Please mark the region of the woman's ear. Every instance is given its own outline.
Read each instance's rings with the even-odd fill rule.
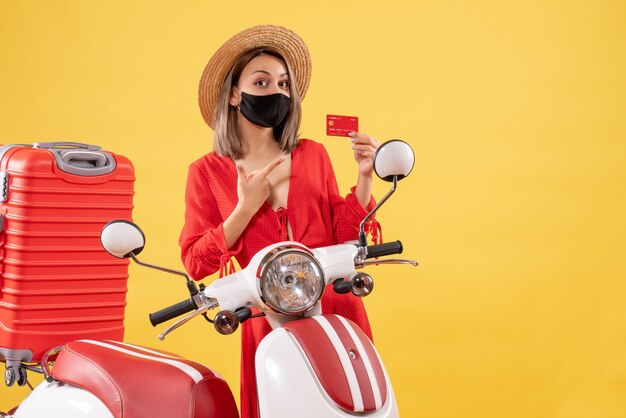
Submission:
[[[239,106],[240,98],[239,99],[240,96],[235,87],[231,87],[231,92],[229,102],[230,105],[234,107],[238,107]]]

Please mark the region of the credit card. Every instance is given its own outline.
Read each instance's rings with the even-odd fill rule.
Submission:
[[[326,131],[328,136],[347,136],[351,132],[358,132],[358,117],[354,116],[327,115],[326,120]]]

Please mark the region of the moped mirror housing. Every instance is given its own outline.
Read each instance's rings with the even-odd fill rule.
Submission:
[[[106,224],[103,228],[100,235],[101,244],[108,253],[117,258],[127,258],[138,255],[143,250],[145,243],[145,237],[142,230],[135,224],[131,222],[123,220],[115,220]]]
[[[395,177],[400,180],[409,175],[414,166],[415,160],[415,156],[413,150],[408,143],[398,139],[393,139],[382,144],[377,150],[374,156],[373,163],[373,168],[378,177],[385,181],[393,182]]]

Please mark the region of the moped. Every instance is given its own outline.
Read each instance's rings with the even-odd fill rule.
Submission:
[[[409,174],[414,166],[414,152],[408,144],[400,140],[391,140],[380,146],[374,158],[374,170],[380,178],[392,183],[392,188],[361,223],[358,241],[314,249],[293,241],[275,243],[258,252],[244,269],[199,287],[185,273],[146,263],[136,258],[145,245],[145,236],[139,227],[128,221],[111,221],[102,229],[101,242],[107,252],[116,257],[129,258],[141,265],[184,277],[190,294],[189,298],[150,315],[153,326],[178,317],[182,317],[158,336],[162,339],[194,318],[202,315],[223,335],[233,334],[242,322],[249,320],[267,320],[273,329],[261,342],[255,354],[259,409],[261,418],[301,417],[305,418],[340,417],[398,418],[398,410],[391,383],[381,360],[371,341],[357,325],[341,316],[322,314],[321,299],[323,292],[330,291],[362,297],[372,293],[374,282],[369,274],[356,271],[366,266],[382,264],[418,264],[416,260],[379,258],[403,252],[401,241],[368,246],[364,226],[376,211],[396,190],[397,182]],[[234,398],[229,386],[218,373],[201,364],[167,352],[116,341],[82,339],[49,349],[39,365],[22,365],[20,374],[26,369],[44,374],[45,380],[32,391],[13,412],[0,414],[10,418],[143,418],[149,417],[239,418]],[[217,310],[212,319],[207,314]],[[253,308],[260,312],[253,316]]]

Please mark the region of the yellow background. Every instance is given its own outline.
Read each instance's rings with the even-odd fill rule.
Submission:
[[[148,235],[143,260],[181,268],[177,238],[183,222],[183,192],[188,164],[208,151],[213,137],[196,108],[197,81],[210,54],[237,30],[259,23],[283,24],[297,31],[306,40],[313,57],[313,78],[304,105],[302,135],[325,143],[335,166],[341,190],[347,191],[357,176],[346,139],[325,136],[325,114],[359,115],[361,130],[382,139],[405,138],[416,150],[417,162],[411,177],[400,183],[397,195],[379,214],[386,240],[403,239],[406,255],[422,260],[420,268],[389,266],[369,269],[377,280],[376,291],[366,301],[378,348],[387,366],[403,417],[550,418],[617,418],[626,416],[626,277],[625,271],[626,89],[626,7],[622,1],[353,1],[77,1],[0,1],[0,143],[66,140],[94,143],[132,159],[137,175],[134,217]],[[183,298],[186,291],[180,279],[132,266],[128,292],[127,341],[173,351],[209,365],[224,375],[238,396],[239,336],[220,337],[200,319],[160,344],[146,314]],[[0,411],[17,403],[26,390],[0,386]],[[377,181],[375,192],[380,199],[388,186]]]

